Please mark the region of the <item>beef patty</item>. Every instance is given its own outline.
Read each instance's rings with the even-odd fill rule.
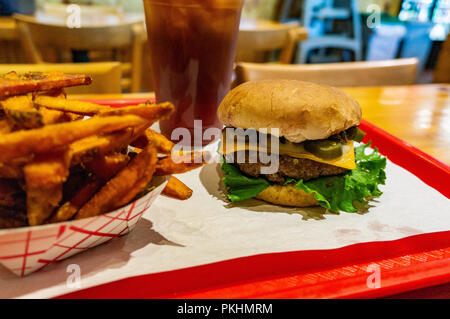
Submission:
[[[287,178],[292,178],[298,180],[303,180],[305,181],[317,178],[323,176],[339,175],[348,171],[347,169],[330,165],[328,164],[317,162],[307,159],[301,159],[295,158],[285,155],[280,155],[279,160],[280,162],[278,172],[274,174],[261,174],[260,171],[262,166],[269,166],[269,164],[264,164],[259,162],[255,163],[249,163],[249,155],[247,152],[245,158],[245,163],[236,163],[237,153],[230,154],[234,160],[236,166],[244,173],[252,177],[257,177],[261,176],[274,183],[284,184]],[[228,155],[227,158],[228,163],[230,161],[230,157]]]

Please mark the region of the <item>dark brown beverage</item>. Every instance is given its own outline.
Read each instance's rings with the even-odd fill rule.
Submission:
[[[161,121],[160,126],[162,133],[171,139],[173,129],[181,127],[189,129],[193,139],[194,120],[202,120],[202,131],[213,127],[218,128],[222,127],[217,118],[216,112],[218,106],[229,90],[231,79],[241,12],[243,0],[144,0],[149,43],[152,73],[157,102],[171,101],[175,105],[176,111],[170,120]],[[203,139],[203,144],[211,142]]]

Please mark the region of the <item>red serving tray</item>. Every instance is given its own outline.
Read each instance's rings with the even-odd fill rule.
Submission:
[[[132,277],[85,289],[58,297],[59,298],[261,298],[368,298],[381,297],[450,282],[450,230],[448,231],[423,234],[392,241],[360,243],[336,249],[302,251],[265,254],[240,258],[172,271]],[[393,162],[411,172],[427,184],[450,199],[450,167],[407,143],[364,120],[359,127],[367,133],[365,142],[369,141]],[[379,288],[370,288],[367,281],[372,272],[367,269],[375,265],[380,268],[381,284]],[[117,107],[139,103],[146,100],[140,99],[127,99],[125,100],[96,100],[95,102]]]

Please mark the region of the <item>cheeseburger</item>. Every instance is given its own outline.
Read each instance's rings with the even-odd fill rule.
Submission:
[[[235,88],[225,97],[218,110],[218,118],[225,126],[219,151],[223,156],[222,169],[224,173],[223,182],[227,189],[229,199],[234,202],[255,198],[279,205],[303,207],[320,205],[332,211],[355,212],[363,208],[370,198],[381,195],[378,185],[384,184],[386,159],[368,145],[360,144],[365,134],[358,128],[361,118],[361,108],[357,101],[341,90],[332,87],[294,80],[265,80],[245,83]],[[267,161],[268,156],[276,159],[276,169],[269,172],[267,168],[274,165]]]

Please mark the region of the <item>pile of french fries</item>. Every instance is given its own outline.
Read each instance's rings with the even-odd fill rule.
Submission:
[[[0,229],[40,225],[90,217],[109,212],[121,207],[152,190],[151,183],[153,177],[182,173],[198,167],[204,163],[173,161],[173,143],[160,134],[150,129],[151,125],[160,120],[170,117],[175,107],[170,103],[154,104],[149,102],[141,105],[113,108],[82,101],[68,100],[63,92],[65,87],[91,84],[90,78],[83,75],[68,75],[61,73],[32,73],[21,75],[12,72],[0,77]],[[173,176],[162,194],[179,199],[188,199],[193,191]]]

